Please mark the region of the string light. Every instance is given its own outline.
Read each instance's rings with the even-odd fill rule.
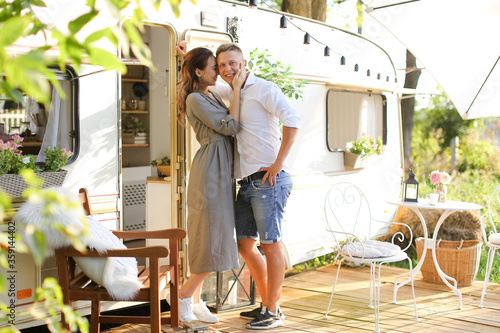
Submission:
[[[324,50],[324,56],[326,57],[330,57],[330,49],[327,45]]]
[[[340,65],[342,66],[346,65],[346,57],[340,54],[333,50],[331,50],[329,46],[321,42],[312,36],[294,23],[284,15],[282,14],[280,18],[280,30],[282,35],[285,35],[287,30],[287,24],[288,22],[301,31],[305,33],[304,38],[304,50],[309,51],[311,40],[312,39],[318,43],[325,46],[324,53],[325,61],[328,61],[332,51],[340,55]],[[258,0],[248,0],[249,9],[253,9],[257,8]],[[265,0],[261,0],[261,3],[265,4],[268,8],[277,13],[281,15],[281,13],[268,4]],[[354,71],[357,72],[359,71],[359,65],[355,63],[354,67]],[[367,71],[367,76],[370,77],[371,75],[370,68]],[[376,79],[381,80],[381,74],[379,72]],[[387,76],[385,81],[389,82],[389,76]],[[397,85],[397,78],[395,78],[395,82]]]
[[[389,82],[389,76],[386,77],[386,82]]]
[[[304,49],[305,51],[309,51],[310,45],[310,37],[309,33],[306,32],[304,36]]]
[[[257,7],[257,0],[249,0],[248,3],[249,7],[252,9]]]
[[[287,20],[285,16],[283,14],[280,19],[280,28],[282,29],[286,29],[287,27]]]

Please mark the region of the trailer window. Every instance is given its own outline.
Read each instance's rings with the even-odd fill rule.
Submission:
[[[22,102],[17,102],[4,98],[0,98],[0,139],[4,141],[9,140],[14,133],[23,136],[22,151],[25,155],[31,154],[37,156],[36,161],[43,164],[45,157],[45,148],[50,147],[60,147],[73,152],[73,156],[68,163],[74,162],[78,153],[78,111],[77,105],[78,81],[74,79],[76,75],[72,68],[67,67],[66,71],[54,70],[66,97],[62,98],[58,91],[52,87],[50,107],[47,109],[35,99],[25,96]]]
[[[326,116],[327,128],[327,146],[330,151],[339,151],[345,149],[346,143],[358,139],[363,132],[373,137],[380,136],[385,144],[386,142],[386,108],[385,97],[379,94],[373,94],[330,90],[327,95],[327,112]]]

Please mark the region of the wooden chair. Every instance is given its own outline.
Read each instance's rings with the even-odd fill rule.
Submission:
[[[413,270],[411,260],[404,251],[412,244],[412,231],[406,224],[395,222],[389,222],[379,221],[372,218],[370,206],[366,197],[358,187],[349,183],[337,183],[330,188],[325,199],[324,211],[327,231],[331,233],[334,241],[332,245],[336,254],[335,260],[338,264],[336,275],[329,303],[324,318],[328,320],[328,315],[334,294],[341,266],[344,260],[360,264],[366,264],[370,266],[370,290],[369,307],[375,309],[375,332],[379,332],[380,294],[380,273],[382,264],[407,260],[410,267],[410,276],[416,320],[419,322],[413,282]],[[388,231],[391,224],[398,224],[407,228],[409,235],[409,244],[403,249],[395,243],[405,241],[402,233],[395,234],[390,242],[377,241],[376,238],[381,236]],[[396,293],[397,289],[395,284],[393,303],[396,303]]]
[[[67,248],[56,250],[56,257],[58,269],[59,282],[62,288],[65,304],[71,305],[72,301],[91,300],[91,313],[90,332],[97,333],[100,327],[100,323],[136,323],[151,324],[151,332],[161,332],[161,324],[169,324],[173,328],[179,327],[178,302],[179,278],[179,265],[178,258],[179,240],[186,238],[186,231],[182,229],[167,229],[155,231],[112,231],[118,238],[127,239],[169,239],[169,246],[153,246],[125,249],[110,250],[101,255],[96,251],[89,251],[83,254],[72,248]],[[86,257],[141,257],[149,259],[149,268],[139,267],[139,280],[143,284],[135,299],[129,301],[150,303],[150,316],[118,316],[100,315],[100,301],[112,301],[105,288],[91,281],[83,272],[75,276],[75,263],[72,258],[77,256]],[[160,311],[160,293],[168,283],[170,287],[170,317],[162,317]],[[81,188],[79,194],[80,200],[88,216],[92,214],[87,189]],[[159,259],[167,257],[170,253],[170,260],[169,265],[159,267]]]

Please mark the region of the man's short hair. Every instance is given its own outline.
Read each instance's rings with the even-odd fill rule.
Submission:
[[[237,45],[233,43],[224,43],[226,44],[222,44],[217,48],[216,52],[216,56],[217,58],[219,54],[224,52],[233,51],[239,52],[242,56],[243,58],[243,53],[240,47]]]

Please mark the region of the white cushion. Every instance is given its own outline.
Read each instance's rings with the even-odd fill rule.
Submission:
[[[500,233],[493,233],[495,234],[491,234],[488,238],[488,239],[491,244],[500,245]]]
[[[382,242],[374,240],[367,240],[365,241],[347,244],[343,246],[341,251],[342,255],[354,257],[376,258],[379,257],[389,257],[397,254],[402,251],[398,246],[388,242]]]

